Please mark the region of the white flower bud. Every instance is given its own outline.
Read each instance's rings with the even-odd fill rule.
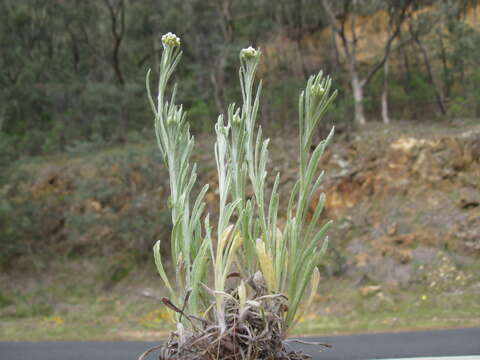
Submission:
[[[166,46],[174,47],[179,46],[180,46],[181,42],[180,38],[174,34],[170,32],[168,32],[162,36],[162,43]]]
[[[238,125],[241,124],[241,119],[239,115],[238,114],[234,114],[232,121],[232,122],[234,125]]]
[[[317,85],[312,85],[311,90],[312,95],[316,97],[320,97],[325,93],[325,89],[319,84],[315,84]]]
[[[251,59],[257,56],[258,54],[258,50],[257,50],[251,46],[250,47],[242,49],[240,52],[240,56],[241,58],[246,60]]]

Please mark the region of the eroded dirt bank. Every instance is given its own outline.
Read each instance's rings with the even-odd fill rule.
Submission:
[[[456,305],[472,310],[467,300],[480,293],[480,126],[473,123],[463,126],[434,124],[415,128],[409,124],[371,127],[348,135],[339,134],[322,161],[326,173],[323,189],[327,196],[323,219],[334,219],[330,250],[322,266],[324,285],[316,300],[317,308],[311,315],[312,322],[318,316],[339,316],[349,311],[358,311],[360,317],[383,306],[399,306],[425,294],[456,294]],[[4,270],[0,278],[0,317],[6,319],[30,319],[39,316],[67,318],[73,309],[84,311],[99,303],[109,321],[117,317],[112,294],[126,301],[122,311],[129,322],[128,331],[159,325],[165,317],[154,300],[163,291],[152,264],[150,249],[156,238],[168,239],[170,224],[167,208],[168,182],[154,143],[110,149],[92,153],[20,161],[11,168],[0,188],[1,264]],[[284,205],[296,176],[296,138],[272,137],[270,169],[272,181],[275,172],[280,171]],[[212,186],[206,197],[207,207],[214,217],[217,201],[212,137],[201,137],[197,142],[196,160],[200,165],[199,183],[209,182]],[[317,204],[311,203],[312,212]]]

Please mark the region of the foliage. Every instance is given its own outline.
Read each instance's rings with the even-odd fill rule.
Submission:
[[[318,223],[324,200],[323,193],[309,223],[307,219],[308,207],[313,198],[318,195],[322,176],[317,173],[320,159],[333,133],[311,149],[316,127],[337,93],[331,91],[331,79],[320,74],[310,77],[299,99],[299,177],[291,193],[284,228],[280,229],[277,221],[278,215],[280,174],[277,174],[270,199],[265,199],[269,139],[262,138],[262,129],[256,126],[262,83],[255,87],[255,76],[260,58],[260,51],[251,47],[241,50],[239,73],[242,97],[242,105],[229,104],[226,116],[220,115],[215,126],[216,135],[215,154],[218,175],[219,217],[214,232],[206,215],[202,227],[203,199],[209,186],[204,186],[197,196],[192,198],[191,192],[196,182],[196,164],[192,165],[190,159],[194,144],[182,105],[176,105],[177,85],[168,100],[166,93],[167,84],[181,57],[180,39],[170,32],[162,37],[164,49],[160,63],[157,102],[153,98],[150,88],[150,72],[146,73],[148,96],[155,117],[155,132],[162,157],[168,169],[170,181],[170,205],[172,217],[171,255],[175,266],[175,283],[169,279],[163,265],[159,240],[154,247],[155,262],[159,273],[170,293],[170,298],[163,298],[164,304],[176,314],[177,331],[165,349],[164,358],[188,356],[183,351],[188,347],[194,358],[210,347],[212,342],[220,341],[224,334],[235,328],[236,316],[239,322],[245,321],[246,335],[256,328],[266,334],[266,339],[274,344],[280,344],[312,301],[319,283],[319,271],[317,267],[328,241],[317,247],[331,223],[326,223],[318,231]],[[245,341],[238,338],[233,341],[254,357],[266,356],[260,340]],[[240,278],[239,286],[232,290],[227,289],[226,280],[237,273]],[[309,282],[312,290],[302,309],[300,305]],[[213,287],[207,287],[209,267],[213,273]],[[273,320],[267,320],[259,315],[264,312],[272,312]],[[252,186],[253,198],[247,198],[246,186]],[[213,302],[207,301],[210,296],[214,298]]]
[[[287,0],[246,2],[242,1],[188,0],[173,8],[168,2],[120,0],[87,1],[5,0],[0,3],[0,44],[4,50],[0,59],[0,100],[3,105],[0,111],[0,164],[10,162],[20,156],[61,152],[78,143],[97,142],[98,138],[107,143],[124,143],[132,132],[141,133],[147,126],[149,116],[142,96],[145,67],[158,64],[159,34],[169,27],[182,34],[188,47],[185,54],[190,63],[180,70],[185,86],[179,100],[199,115],[192,127],[192,131],[209,131],[212,127],[211,116],[225,107],[226,99],[239,95],[233,74],[237,47],[249,41],[265,48],[269,77],[265,84],[265,103],[262,120],[264,125],[284,127],[294,125],[291,102],[293,90],[316,68],[324,68],[336,74],[348,73],[337,44],[332,43],[328,35],[326,15],[320,1],[304,0],[297,4]],[[397,106],[391,97],[393,117],[414,117],[435,106],[435,92],[422,93],[422,85],[412,80],[416,71],[426,75],[425,61],[411,37],[410,29],[415,32],[427,51],[428,59],[432,66],[433,76],[424,78],[430,88],[437,88],[447,108],[461,98],[467,99],[461,113],[465,116],[476,116],[479,110],[471,93],[477,88],[471,76],[476,70],[479,36],[478,22],[473,22],[474,3],[466,1],[437,1],[427,3],[414,1],[421,14],[411,18],[392,47],[390,71],[396,85],[409,95],[416,85],[426,101],[409,101]],[[339,17],[348,21],[348,11],[353,10],[376,23],[375,11],[388,8],[393,20],[401,10],[375,0],[352,1],[334,2],[345,7]],[[338,76],[337,80],[347,105],[352,102],[348,76]],[[371,57],[360,59],[364,68],[378,60],[380,54],[368,45],[362,52],[374,52]],[[365,94],[373,106],[371,116],[378,114],[378,94]],[[381,21],[378,30],[365,43],[374,44],[384,29]],[[345,121],[351,117],[351,111],[345,110]]]
[[[77,151],[61,157],[18,161],[3,174],[0,184],[0,269],[5,270],[20,270],[30,261],[36,266],[48,266],[51,256],[66,257],[74,259],[86,256],[108,256],[105,263],[118,273],[126,261],[112,255],[126,251],[132,256],[128,261],[140,265],[145,264],[149,254],[152,239],[169,233],[171,226],[166,206],[161,203],[167,184],[158,183],[162,169],[158,163],[154,144],[146,145],[131,145],[127,148],[114,148],[104,149],[93,154]],[[100,283],[110,278],[111,274],[101,279]],[[155,207],[156,212],[152,214],[151,207]]]

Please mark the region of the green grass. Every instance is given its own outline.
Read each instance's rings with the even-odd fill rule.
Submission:
[[[13,297],[16,304],[3,308],[0,318],[0,340],[19,341],[74,340],[105,340],[141,338],[141,333],[163,332],[167,327],[167,321],[163,321],[163,312],[158,313],[153,311],[160,307],[159,302],[150,299],[144,298],[137,294],[129,294],[125,289],[121,291],[115,291],[114,295],[96,295],[68,296],[45,309],[35,304],[34,295]]]
[[[421,330],[463,327],[480,327],[480,304],[478,300],[478,293],[466,292],[460,295],[446,295],[445,293],[431,294],[425,291],[425,295],[418,295],[423,292],[405,292],[401,296],[383,295],[380,299],[378,295],[368,299],[356,299],[356,305],[351,309],[345,312],[331,315],[316,316],[310,315],[305,320],[294,333],[298,335],[317,334],[327,335],[332,334],[390,331]]]
[[[100,291],[93,287],[81,287],[72,293],[73,287],[65,287],[63,294],[60,286],[52,285],[42,290],[51,294],[50,303],[47,307],[45,296],[39,300],[40,290],[19,294],[8,294],[8,300],[14,303],[0,308],[0,341],[118,340],[153,340],[164,339],[172,328],[165,311],[160,301],[142,296],[140,291],[146,287],[155,289],[154,285],[158,278],[139,280],[143,287],[129,287],[133,280],[129,277],[111,291]],[[433,292],[424,287],[414,287],[407,289],[385,289],[374,295],[367,297],[361,296],[357,287],[347,280],[330,279],[323,282],[322,289],[315,304],[315,310],[305,315],[292,335],[296,336],[341,334],[369,332],[436,329],[480,326],[480,302],[478,302],[478,290],[472,287],[448,292]]]

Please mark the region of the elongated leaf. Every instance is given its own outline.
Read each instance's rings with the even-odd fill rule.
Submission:
[[[166,274],[161,260],[160,247],[161,243],[159,239],[155,244],[153,248],[155,263],[158,271],[161,277],[168,289],[172,297],[176,299],[176,295],[170,283]]]

